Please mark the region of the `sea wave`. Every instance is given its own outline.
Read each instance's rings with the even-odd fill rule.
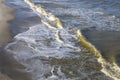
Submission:
[[[117,65],[116,63],[110,63],[104,60],[105,59],[101,56],[100,51],[97,50],[96,47],[89,42],[87,40],[82,34],[81,30],[69,24],[69,21],[65,20],[65,21],[55,16],[54,12],[49,12],[39,4],[34,3],[29,0],[24,0],[30,7],[34,12],[38,14],[42,21],[38,24],[29,28],[28,30],[15,36],[13,42],[8,44],[5,48],[4,53],[8,56],[6,56],[8,59],[8,63],[12,63],[10,67],[9,74],[14,71],[16,74],[20,75],[21,73],[27,75],[21,76],[14,76],[12,77],[18,80],[27,80],[28,78],[28,74],[32,76],[29,76],[29,80],[83,80],[81,79],[90,80],[95,80],[95,79],[99,80],[103,79],[104,80],[119,80],[120,78],[120,69]],[[105,24],[107,22],[105,22],[106,17],[102,19],[103,20],[105,21],[101,22],[99,20],[101,19],[96,19],[101,23],[99,25]],[[87,14],[83,14],[82,18],[83,17],[89,22],[90,17],[84,16]],[[61,11],[64,13],[67,13],[71,11],[66,11],[62,9]],[[99,12],[95,12],[95,14],[98,14],[103,15],[104,13]],[[76,12],[71,15],[75,14],[77,15],[77,10],[73,10]],[[110,18],[111,21],[111,15],[106,18]],[[119,23],[116,23],[112,25],[116,25]],[[60,11],[59,14],[62,14]],[[81,13],[79,16],[83,13],[79,12]],[[91,16],[90,14],[87,16]],[[112,17],[112,18],[116,18],[114,17]]]

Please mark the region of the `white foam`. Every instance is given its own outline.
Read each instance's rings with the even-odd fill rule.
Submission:
[[[113,79],[108,76],[110,75],[106,76],[102,71],[100,71],[103,67],[99,60],[93,55],[90,54],[92,53],[87,52],[87,50],[79,45],[78,44],[78,40],[77,40],[79,36],[82,36],[81,31],[77,29],[72,27],[70,27],[70,25],[65,24],[63,25],[60,20],[60,19],[55,16],[53,16],[51,17],[50,13],[47,12],[43,9],[45,8],[39,8],[39,10],[37,10],[35,4],[33,3],[29,3],[29,0],[25,0],[32,8],[34,11],[38,11],[37,15],[38,14],[42,20],[42,24],[40,21],[40,24],[30,27],[31,28],[27,31],[19,34],[15,36],[15,42],[14,42],[10,44],[5,48],[8,53],[13,54],[14,58],[21,64],[25,66],[25,71],[30,73],[31,75],[32,73],[32,80],[55,80],[53,79],[62,80],[71,80],[88,79],[86,80],[93,79],[100,79],[111,80]],[[91,22],[96,23],[91,20],[91,15],[93,12],[92,10],[84,11],[84,8],[83,10],[73,9],[61,9],[60,14],[66,13],[69,14],[81,16],[82,14],[82,20],[83,18],[86,22],[86,18],[89,23]],[[95,14],[103,15],[103,13],[97,12]],[[94,75],[96,74],[101,74],[99,75]],[[97,24],[101,24],[103,23],[99,23]],[[55,13],[59,13],[59,10],[58,12]],[[56,11],[55,9],[54,12]],[[100,20],[99,18],[98,21]],[[96,66],[98,67],[93,67]],[[84,13],[85,11],[85,15]],[[100,66],[100,70],[99,68]]]

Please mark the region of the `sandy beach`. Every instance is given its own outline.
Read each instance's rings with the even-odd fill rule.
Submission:
[[[0,45],[4,44],[10,41],[11,39],[10,33],[9,30],[9,24],[6,22],[14,18],[13,14],[12,16],[13,9],[8,6],[4,4],[3,3],[4,0],[0,0]]]
[[[9,24],[6,22],[14,18],[14,16],[10,13],[14,10],[13,9],[3,4],[3,1],[5,0],[0,0],[0,45],[4,44],[10,41],[11,39],[11,38],[9,30]],[[8,75],[3,74],[0,72],[0,80],[13,80],[11,79],[7,76]]]
[[[4,75],[0,73],[0,80],[13,80],[11,79],[6,75]]]

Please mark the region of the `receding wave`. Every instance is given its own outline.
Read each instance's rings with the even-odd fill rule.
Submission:
[[[62,20],[54,15],[55,14],[51,13],[44,9],[42,5],[38,5],[34,3],[29,0],[24,0],[37,15],[41,18],[41,22],[37,25],[30,27],[28,31],[19,34],[15,36],[14,41],[6,46],[5,49],[6,54],[7,54],[11,55],[13,59],[11,60],[15,60],[18,63],[24,67],[13,66],[15,67],[10,69],[12,70],[9,72],[13,71],[18,71],[22,73],[30,74],[31,79],[28,80],[83,80],[81,79],[90,80],[102,80],[119,80],[120,78],[120,69],[115,62],[111,63],[110,63],[104,60],[101,55],[99,51],[89,42],[87,40],[82,34],[80,29],[76,28],[69,24],[69,22],[62,22]],[[20,78],[17,80],[26,80],[27,78],[19,76],[16,76]],[[12,58],[8,58],[8,60],[11,59]],[[17,64],[11,64],[13,65],[11,66],[15,65]]]

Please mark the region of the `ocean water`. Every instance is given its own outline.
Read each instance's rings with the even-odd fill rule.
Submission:
[[[6,3],[17,10],[14,13],[16,16],[15,20],[11,21],[11,32],[14,38],[12,42],[5,46],[1,54],[2,63],[3,69],[2,67],[3,72],[7,74],[16,80],[120,80],[120,66],[119,68],[120,60],[119,54],[120,48],[120,42],[119,44],[120,36],[119,32],[120,30],[120,0],[30,0],[7,0]]]

